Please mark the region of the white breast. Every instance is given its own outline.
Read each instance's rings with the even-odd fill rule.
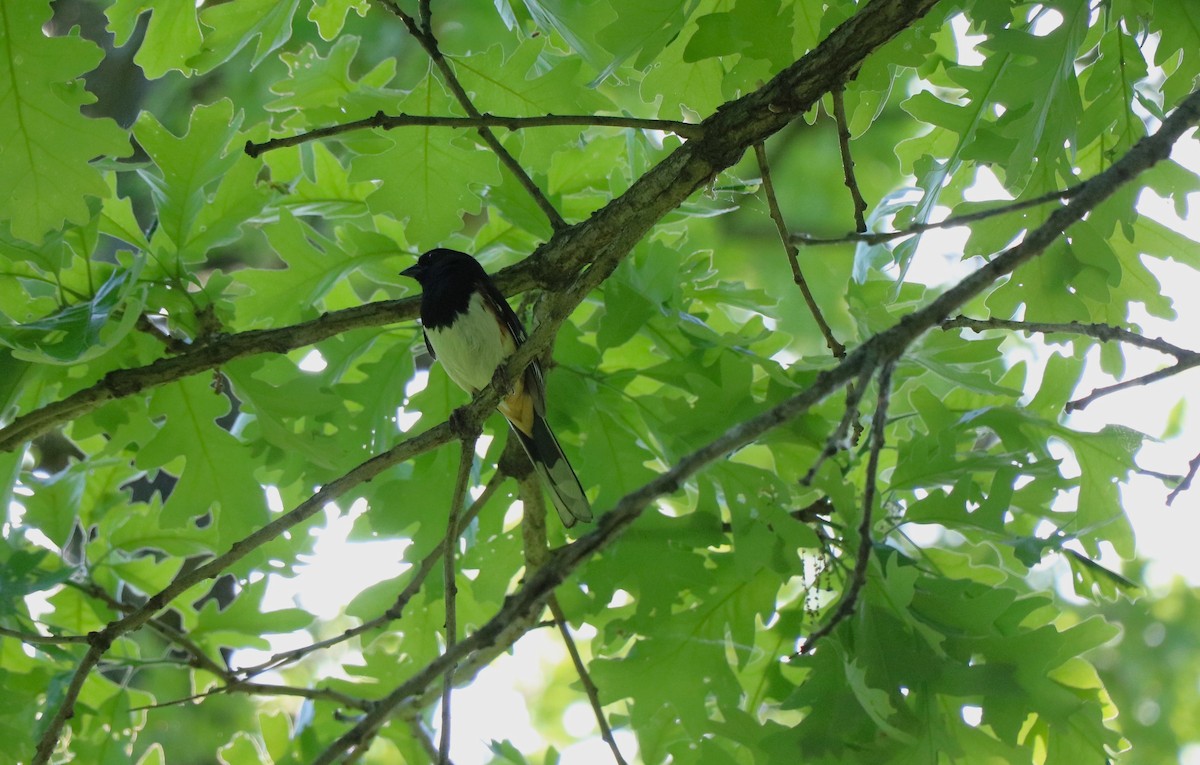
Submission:
[[[501,332],[497,319],[485,306],[482,296],[477,293],[472,296],[471,302],[466,313],[455,318],[452,328],[426,329],[426,334],[437,358],[453,381],[462,388],[473,393],[487,386],[496,368],[515,348],[509,335]]]

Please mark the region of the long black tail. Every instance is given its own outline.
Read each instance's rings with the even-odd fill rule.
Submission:
[[[531,436],[526,436],[514,427],[512,431],[520,440],[545,485],[549,488],[553,504],[564,526],[569,528],[579,521],[589,522],[593,518],[589,503],[579,480],[563,452],[556,438],[543,417],[535,414]]]

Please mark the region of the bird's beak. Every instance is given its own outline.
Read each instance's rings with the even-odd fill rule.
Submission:
[[[400,275],[408,277],[419,281],[419,277],[422,272],[422,270],[419,264],[415,264],[401,271]]]

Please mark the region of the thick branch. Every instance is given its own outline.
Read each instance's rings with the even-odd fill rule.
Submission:
[[[308,322],[269,330],[253,330],[233,335],[219,337],[193,347],[186,354],[162,359],[142,367],[114,370],[89,387],[18,417],[0,431],[0,452],[10,451],[63,423],[82,416],[110,401],[138,394],[149,389],[216,368],[233,360],[264,353],[285,353],[357,329],[382,326],[415,319],[419,312],[419,296],[401,299],[377,302],[324,314]],[[561,279],[561,268],[550,263],[526,260],[495,273],[494,280],[506,294],[513,294]]]

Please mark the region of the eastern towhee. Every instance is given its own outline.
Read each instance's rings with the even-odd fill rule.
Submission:
[[[422,254],[416,264],[400,273],[416,280],[422,286],[421,317],[426,348],[441,364],[452,381],[471,395],[488,386],[499,364],[526,340],[527,333],[501,293],[477,261],[466,253],[439,247]],[[550,492],[554,505],[565,527],[593,519],[590,506],[578,479],[545,419],[545,385],[542,371],[535,360],[497,404]]]

